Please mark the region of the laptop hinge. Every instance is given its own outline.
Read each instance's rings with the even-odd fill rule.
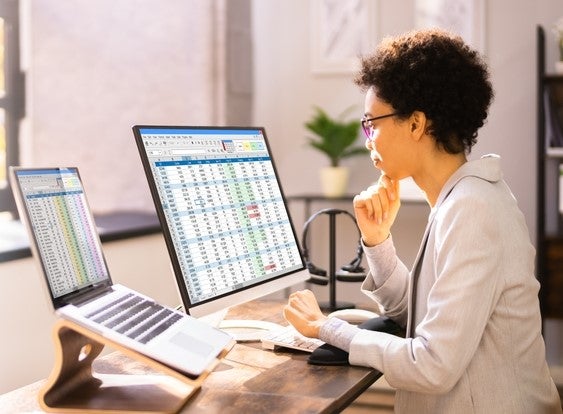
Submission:
[[[70,298],[67,302],[71,304],[78,307],[90,302],[113,291],[113,288],[110,286],[102,289],[97,289],[94,291],[86,293],[78,293],[79,296]]]

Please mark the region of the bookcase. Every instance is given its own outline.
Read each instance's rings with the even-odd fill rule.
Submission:
[[[563,318],[563,180],[563,151],[563,74],[557,74],[546,71],[545,58],[545,30],[539,25],[537,31],[537,141],[537,258],[537,276],[541,284],[540,295],[540,304],[543,318]]]

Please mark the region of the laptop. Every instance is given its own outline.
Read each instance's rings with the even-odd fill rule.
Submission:
[[[119,284],[113,283],[103,254],[100,239],[86,197],[82,182],[77,168],[32,168],[10,167],[10,178],[19,213],[27,228],[33,253],[39,263],[46,282],[45,286],[56,313],[60,317],[74,322],[121,345],[136,351],[192,377],[198,376],[213,365],[220,353],[231,348],[236,343],[230,335],[184,313],[159,303],[147,296]]]

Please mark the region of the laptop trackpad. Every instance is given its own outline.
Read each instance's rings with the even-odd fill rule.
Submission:
[[[170,339],[172,343],[179,346],[183,349],[189,350],[203,357],[207,357],[213,351],[213,347],[206,343],[192,336],[186,334],[182,332],[179,332]]]

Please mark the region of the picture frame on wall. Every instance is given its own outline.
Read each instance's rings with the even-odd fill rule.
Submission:
[[[465,42],[483,54],[485,53],[485,0],[416,0],[415,5],[415,27],[418,29],[422,28],[439,27],[456,33],[462,37]]]
[[[311,25],[310,34],[310,44],[311,72],[318,74],[349,74],[359,69],[359,59],[361,55],[367,54],[376,43],[377,27],[377,14],[375,8],[375,0],[310,0]]]

